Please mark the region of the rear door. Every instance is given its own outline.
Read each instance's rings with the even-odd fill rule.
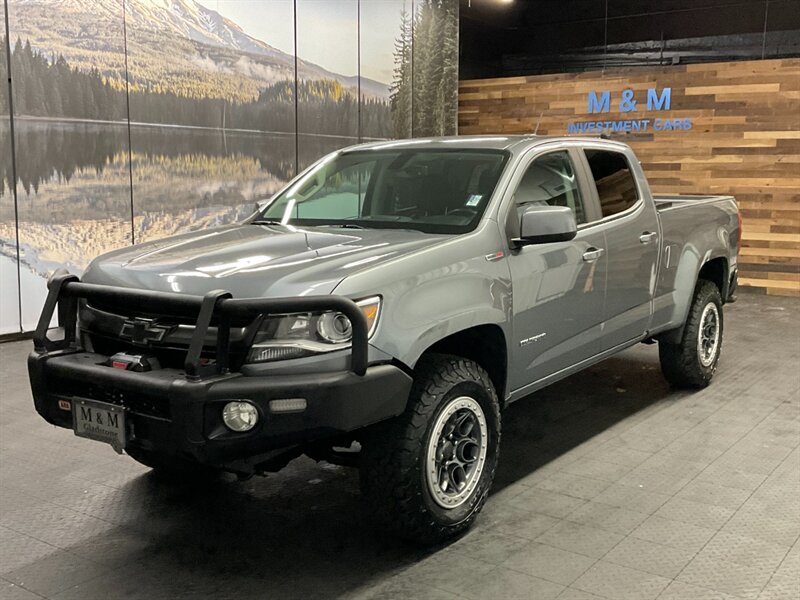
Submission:
[[[570,241],[526,246],[511,250],[508,258],[513,288],[513,352],[511,358],[510,389],[518,389],[576,364],[599,353],[605,289],[606,258],[604,254],[605,238],[603,232],[587,225],[598,219],[598,210],[592,198],[582,191],[588,186],[583,169],[576,169],[576,163],[582,159],[577,149],[555,148],[551,150],[536,150],[527,161],[523,161],[509,187],[513,195],[506,205],[506,233],[510,239],[518,234],[521,213],[530,205],[551,205],[568,206],[574,211],[579,227],[577,237]]]
[[[607,267],[607,280],[602,341],[602,349],[606,350],[644,336],[650,325],[659,247],[659,225],[654,203],[648,199],[649,191],[645,180],[636,176],[640,171],[632,166],[630,154],[600,146],[595,148],[588,146],[583,150],[587,174],[592,178],[592,187],[602,214],[601,225],[606,237]]]

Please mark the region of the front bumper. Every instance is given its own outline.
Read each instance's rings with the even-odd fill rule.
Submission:
[[[83,283],[76,277],[64,273],[50,278],[50,291],[34,336],[34,350],[27,363],[36,410],[52,425],[73,428],[72,404],[85,399],[122,407],[125,412],[124,446],[195,460],[203,464],[246,474],[257,472],[312,443],[350,432],[403,413],[413,380],[405,371],[383,360],[370,366],[366,318],[351,299],[333,296],[261,299],[234,299],[225,290],[215,290],[202,297]],[[242,367],[231,362],[231,332],[233,320],[257,321],[272,313],[339,310],[349,318],[353,329],[348,367],[332,372],[295,370],[286,374],[266,373],[264,369]],[[139,372],[107,366],[109,355],[83,349],[77,334],[78,301],[83,300],[111,304],[123,313],[134,311],[195,320],[182,369],[174,366]],[[243,434],[230,431],[222,422],[222,407],[231,400],[248,400],[258,408],[260,418],[253,429]],[[305,399],[305,409],[281,413],[271,401]],[[48,329],[57,308],[64,335],[62,340],[49,340]],[[145,354],[150,342],[138,339]],[[144,323],[159,323],[149,318]]]
[[[49,353],[34,352],[29,356],[28,365],[36,410],[48,423],[72,429],[72,412],[59,407],[59,400],[89,399],[122,406],[126,412],[128,445],[190,459],[211,466],[244,473],[258,471],[260,465],[281,451],[356,430],[400,414],[405,408],[411,385],[411,376],[392,364],[370,365],[362,377],[348,371],[343,372],[255,377],[232,373],[197,381],[189,381],[179,369],[160,369],[147,372],[133,372],[104,366],[107,356],[79,351],[58,351]],[[255,429],[245,433],[234,433],[224,426],[221,419],[222,408],[227,401],[247,399],[258,407],[260,417]],[[306,399],[306,409],[300,412],[277,413],[270,410],[270,400]]]

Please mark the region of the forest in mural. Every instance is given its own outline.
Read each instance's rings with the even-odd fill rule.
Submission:
[[[299,101],[306,105],[309,118],[303,125],[308,132],[345,136],[350,129],[348,117],[358,103],[358,97],[336,80],[319,80],[282,81],[265,87],[250,101],[234,99],[185,96],[172,92],[138,88],[129,92],[131,103],[141,107],[141,122],[227,129],[241,129],[270,132],[293,132],[295,86]],[[127,117],[125,106],[127,91],[119,83],[103,76],[95,66],[86,72],[71,66],[64,56],[48,57],[44,52],[32,49],[30,41],[17,38],[11,52],[11,63],[15,78],[16,114],[54,118],[123,120]],[[367,138],[391,136],[389,105],[384,99],[368,97],[361,101],[361,136]],[[0,115],[9,110],[0,103]]]
[[[10,161],[11,109],[5,88],[0,95],[0,284],[0,333],[31,329],[44,298],[46,276],[60,266],[79,274],[93,256],[114,248],[191,229],[217,226],[244,218],[255,202],[270,196],[302,168],[329,151],[365,140],[454,133],[456,122],[458,24],[458,0],[280,0],[236,5],[212,0],[26,0],[8,0],[9,40],[0,31],[0,65],[11,59],[15,165]],[[252,24],[273,22],[290,28],[296,12],[296,39],[272,41],[270,31]],[[21,303],[22,322],[6,317],[18,312]],[[20,276],[20,291],[10,282]]]
[[[429,136],[455,134],[457,123],[458,44],[458,3],[446,0],[430,0],[419,4],[419,9],[413,13],[402,10],[400,22],[400,32],[397,38],[394,55],[395,66],[390,98],[393,132],[398,138],[410,132],[415,136]],[[415,110],[415,105],[426,109]]]

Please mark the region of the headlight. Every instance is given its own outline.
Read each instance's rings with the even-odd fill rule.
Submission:
[[[351,340],[352,336],[352,326],[349,319],[343,313],[335,312],[330,312],[320,315],[317,321],[317,332],[325,341],[336,344],[339,343],[345,343]]]
[[[247,363],[266,362],[296,358],[348,348],[352,339],[352,326],[349,319],[341,312],[328,311],[321,313],[296,313],[269,317],[265,319],[255,338],[247,359]],[[381,298],[377,296],[356,301],[366,319],[369,338],[375,330],[380,312]]]

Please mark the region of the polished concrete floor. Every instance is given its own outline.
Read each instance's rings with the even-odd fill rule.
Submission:
[[[571,599],[692,599],[750,598],[796,600],[800,591],[800,302],[742,294],[738,303],[727,307],[726,337],[719,371],[711,388],[696,393],[670,392],[659,374],[656,346],[640,346],[510,407],[505,413],[501,463],[493,493],[473,532],[446,547],[424,550],[377,533],[363,517],[356,472],[302,458],[274,476],[194,488],[161,482],[129,458],[42,422],[32,408],[24,364],[29,341],[0,346],[0,599],[234,598]]]

